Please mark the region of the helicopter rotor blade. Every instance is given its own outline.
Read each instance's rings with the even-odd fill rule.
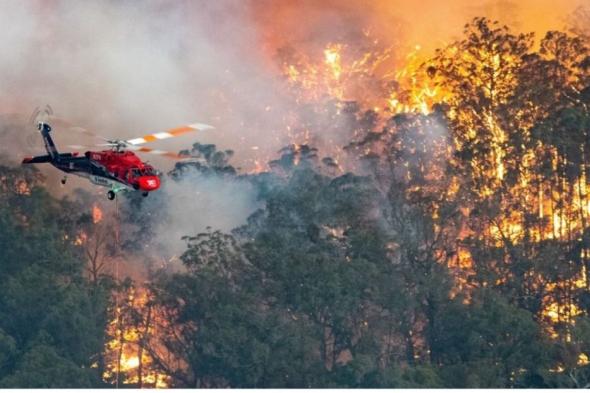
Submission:
[[[75,132],[100,139],[108,143],[107,147],[115,144],[127,146],[134,145],[134,146],[165,139],[176,137],[190,132],[210,130],[216,128],[210,125],[202,123],[195,123],[181,126],[170,129],[163,132],[159,132],[145,135],[141,137],[124,140],[120,140],[106,137],[95,133],[83,127],[77,125],[63,118],[55,116],[52,107],[47,104],[43,109],[37,107],[29,117],[31,123],[40,121],[45,122],[50,122],[53,127],[62,127]]]
[[[85,149],[90,149],[101,146],[102,145],[67,145],[68,149],[69,148],[80,150]],[[111,146],[106,144],[102,146]]]
[[[65,119],[50,115],[49,117],[51,122],[53,126],[58,127],[62,127],[66,128],[70,131],[72,131],[100,139],[105,141],[109,141],[109,139],[103,136],[99,135],[84,128],[80,126],[76,125]]]
[[[131,139],[124,141],[127,145],[140,145],[146,143],[152,142],[157,140],[161,140],[179,136],[189,132],[202,131],[212,129],[215,127],[206,124],[198,123],[193,123],[195,124],[186,125],[170,129],[164,132],[154,133],[146,135],[142,137]]]
[[[126,149],[127,149],[139,152],[153,154],[166,157],[168,158],[177,159],[186,159],[191,157],[189,155],[185,155],[162,150],[153,149],[145,147],[135,146],[127,146]]]
[[[129,150],[157,155],[178,160],[190,158],[192,157],[189,155],[184,155],[179,153],[175,153],[168,151],[153,149],[145,147],[135,146],[125,146],[124,149]],[[91,149],[99,147],[117,147],[117,144],[97,144],[93,145],[67,145],[67,147],[78,150]]]

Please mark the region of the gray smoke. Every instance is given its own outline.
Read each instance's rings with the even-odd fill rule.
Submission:
[[[188,147],[195,141],[216,143],[225,148],[240,145],[247,154],[251,146],[275,144],[272,149],[276,150],[282,141],[276,141],[264,132],[277,128],[280,120],[282,97],[277,93],[271,74],[256,50],[258,42],[255,25],[248,21],[247,4],[241,1],[123,2],[30,1],[26,2],[0,1],[0,23],[3,27],[3,38],[0,43],[3,59],[0,63],[0,113],[20,112],[28,114],[38,105],[51,104],[57,115],[107,137],[126,138],[198,121],[215,125],[216,130],[160,144],[158,148],[177,150]],[[57,143],[80,143],[81,137],[56,128]],[[271,114],[264,110],[268,104],[278,111]],[[160,162],[170,168],[170,163]]]
[[[186,242],[180,239],[184,236],[192,236],[206,231],[208,227],[212,230],[221,230],[228,233],[236,227],[245,224],[248,217],[261,204],[256,201],[257,194],[253,185],[247,181],[239,178],[229,178],[212,175],[204,175],[195,171],[187,173],[178,181],[168,179],[163,185],[158,199],[163,202],[165,208],[163,212],[161,221],[155,222],[154,230],[156,234],[157,243],[164,247],[168,255],[178,255],[183,252],[186,247]],[[158,209],[163,206],[158,202],[152,204],[147,201],[146,207],[148,212],[151,208]]]

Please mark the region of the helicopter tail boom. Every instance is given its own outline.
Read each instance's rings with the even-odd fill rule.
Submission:
[[[27,157],[23,159],[22,163],[25,164],[50,163],[52,160],[51,156],[47,155],[42,155],[44,156]]]
[[[59,161],[60,155],[50,135],[51,127],[48,123],[39,122],[38,127],[39,130],[42,135],[44,141],[45,147],[52,162],[53,161]]]

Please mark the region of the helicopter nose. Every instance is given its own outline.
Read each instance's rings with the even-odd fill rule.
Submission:
[[[160,179],[156,176],[141,176],[139,179],[139,188],[144,191],[152,191],[158,189],[160,185]]]

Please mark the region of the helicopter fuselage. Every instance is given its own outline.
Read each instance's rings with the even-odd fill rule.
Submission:
[[[82,157],[77,153],[59,153],[50,135],[51,127],[41,122],[40,127],[48,155],[25,158],[22,164],[49,163],[65,173],[88,178],[92,183],[110,188],[116,192],[126,188],[141,191],[145,193],[157,190],[160,185],[160,179],[153,167],[145,163],[136,155],[132,152],[118,149],[98,151],[86,151]]]

